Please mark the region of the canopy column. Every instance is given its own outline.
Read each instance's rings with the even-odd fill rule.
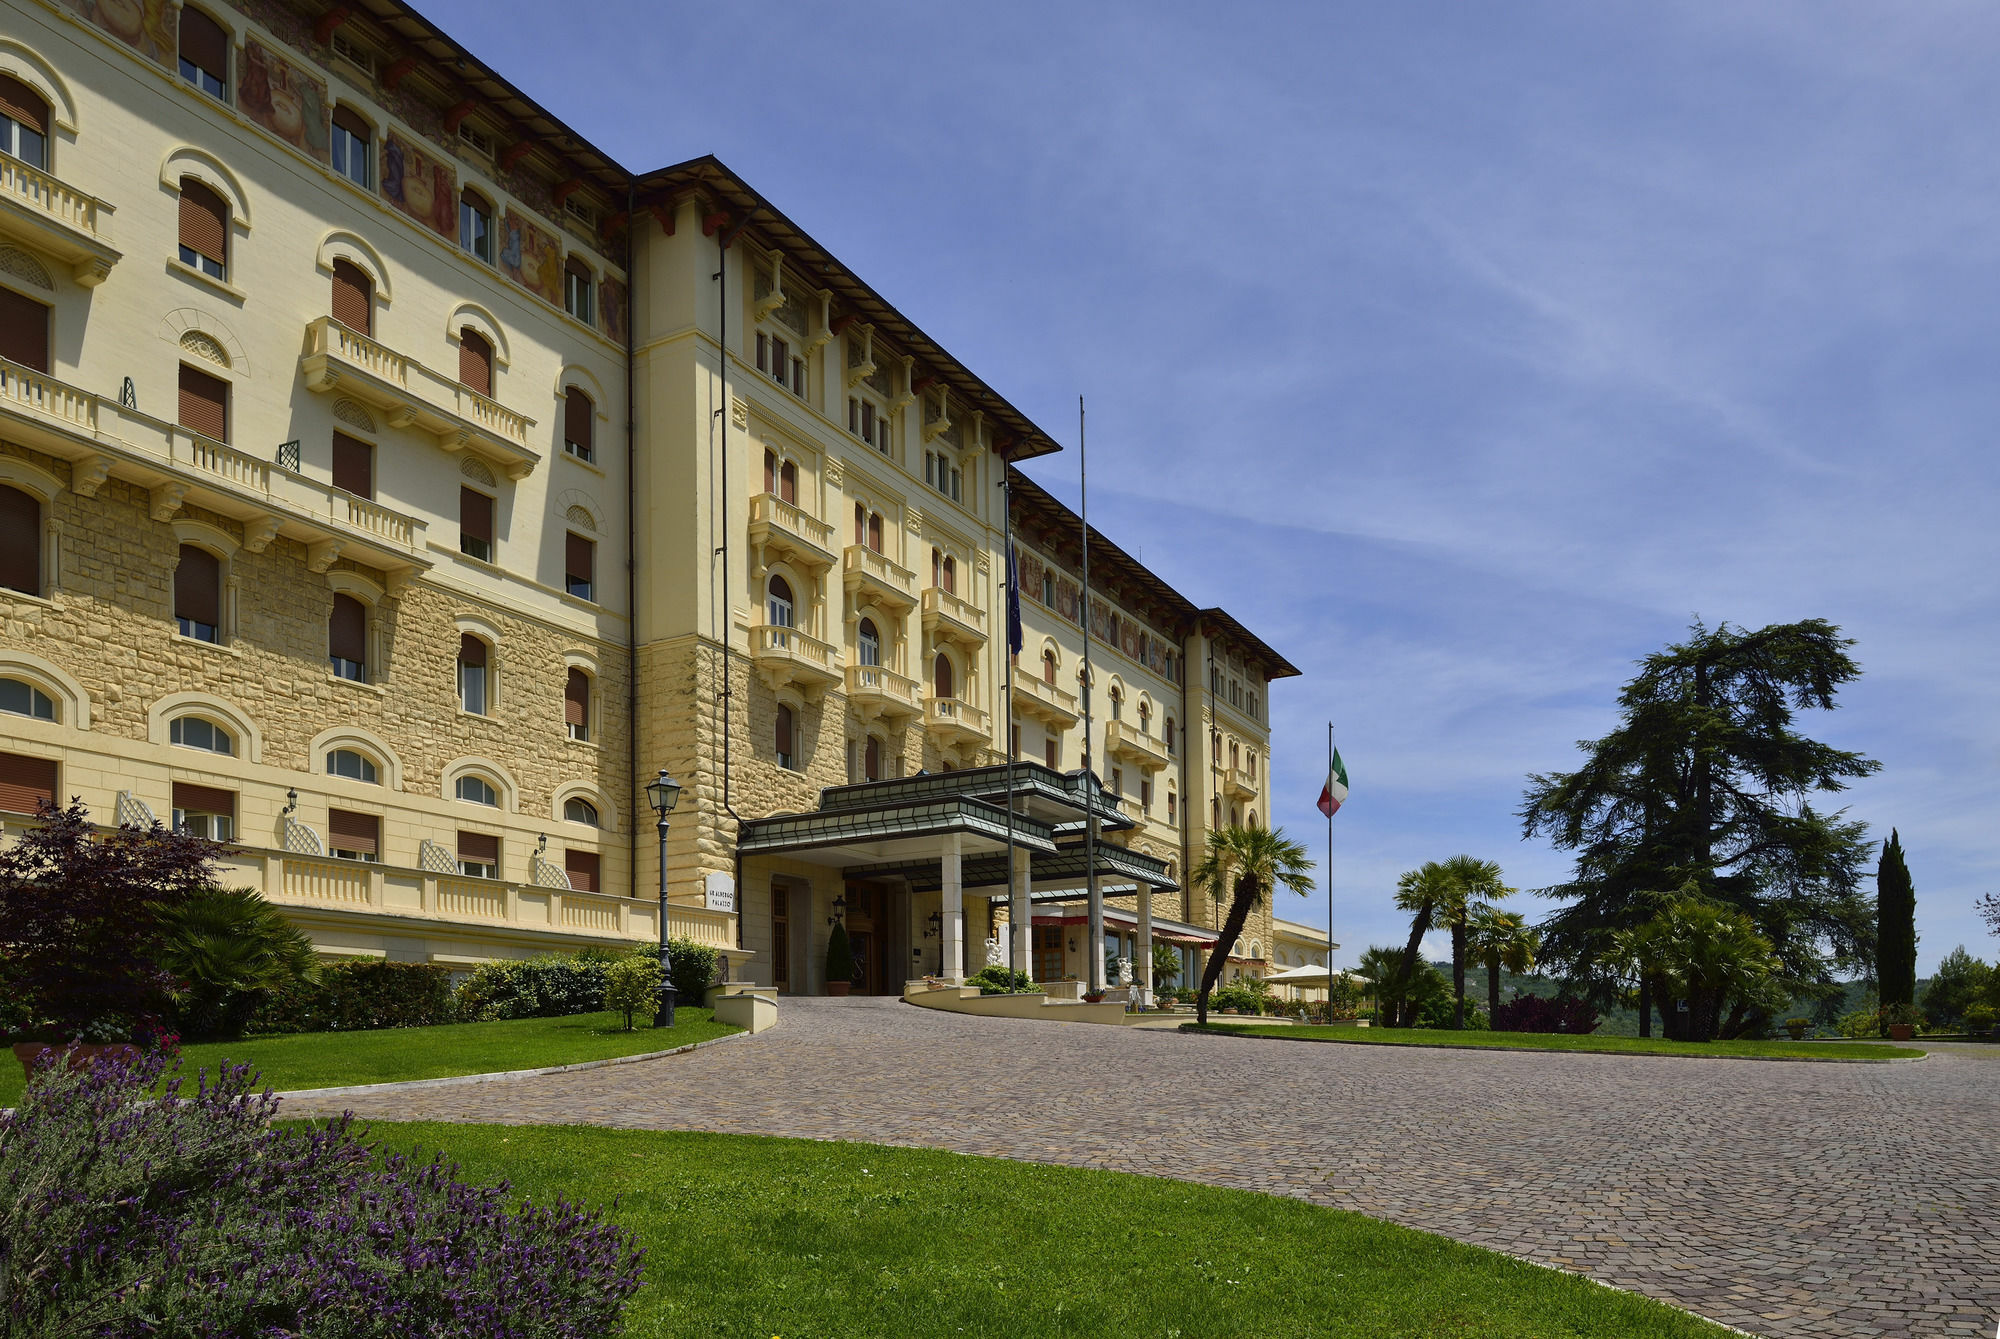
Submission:
[[[941,865],[941,912],[942,958],[940,976],[958,981],[964,977],[964,901],[962,883],[962,835],[954,832],[944,838]]]
[[[1138,1002],[1142,1008],[1150,1008],[1153,1002],[1153,949],[1151,904],[1152,888],[1146,882],[1138,882],[1137,887],[1137,940],[1134,965]]]
[[[1024,848],[1015,851],[1015,883],[1010,891],[1008,932],[1013,938],[1014,951],[1013,958],[1016,969],[1033,979],[1033,932],[1030,890],[1032,879],[1032,853]]]

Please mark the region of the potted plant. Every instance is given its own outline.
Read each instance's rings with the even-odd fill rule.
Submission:
[[[1795,1041],[1804,1039],[1806,1033],[1810,1025],[1810,1020],[1804,1018],[1792,1017],[1784,1020],[1784,1026],[1790,1038]]]
[[[836,921],[829,936],[825,959],[825,985],[827,996],[844,997],[849,994],[855,965],[847,933],[843,923]]]
[[[1897,1004],[1884,1008],[1881,1014],[1889,1039],[1896,1041],[1908,1041],[1913,1037],[1915,1028],[1921,1017],[1913,1005]]]

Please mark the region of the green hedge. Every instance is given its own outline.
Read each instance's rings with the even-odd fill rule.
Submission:
[[[247,1031],[254,1033],[290,1033],[428,1026],[456,1021],[457,1015],[448,969],[442,965],[371,961],[321,965],[314,980],[297,983],[270,996],[250,1019]]]

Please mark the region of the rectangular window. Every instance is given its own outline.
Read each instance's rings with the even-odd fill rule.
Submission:
[[[218,280],[225,279],[227,270],[227,244],[231,223],[229,207],[218,193],[192,176],[181,179],[178,216],[178,259],[184,264]]]
[[[179,17],[179,37],[178,41],[179,71],[183,79],[212,96],[226,101],[229,39],[224,29],[213,19],[193,9],[183,7]]]
[[[1055,736],[1051,735],[1045,739],[1045,765],[1052,770],[1057,770],[1059,766],[1059,741]]]
[[[49,370],[50,321],[51,308],[10,290],[0,287],[0,358],[46,374]]]
[[[191,545],[184,545],[179,549],[174,578],[174,602],[178,631],[182,636],[212,643],[219,643],[221,599],[221,562],[214,554]]]
[[[594,541],[570,532],[566,537],[565,556],[565,588],[568,594],[579,599],[594,601]]]
[[[221,442],[228,441],[228,383],[184,364],[179,367],[179,422],[182,427]]]
[[[473,488],[461,486],[461,525],[460,544],[461,552],[482,561],[491,561],[493,553],[494,513],[494,498]]]
[[[357,333],[368,335],[372,333],[372,279],[359,267],[348,260],[335,260],[332,267],[331,315],[334,319]]]
[[[1167,818],[1170,824],[1177,821],[1177,794],[1170,790],[1167,796]]]
[[[493,879],[499,877],[499,839],[497,835],[460,831],[457,839],[459,872],[466,876]]]
[[[0,752],[0,811],[33,815],[42,801],[53,803],[57,790],[58,770],[56,760]]]
[[[462,709],[469,714],[486,715],[488,675],[486,645],[482,640],[470,634],[462,634],[458,665],[459,690]]]
[[[572,740],[587,742],[590,738],[590,678],[582,669],[572,668],[567,672],[565,692],[565,720],[568,736]]]
[[[566,391],[564,428],[566,452],[580,461],[591,462],[594,458],[594,405],[587,393],[576,387],[571,387]]]
[[[566,263],[565,276],[565,309],[578,320],[589,325],[593,320],[593,302],[594,284],[592,272],[578,260],[572,258]]]
[[[1152,799],[1152,781],[1148,778],[1142,777],[1139,784],[1139,795],[1141,811],[1150,814]]]
[[[0,487],[0,586],[32,595],[42,595],[42,550],[44,538],[41,503],[37,498],[18,489]]]
[[[772,944],[773,984],[777,989],[790,989],[790,943],[789,890],[775,885],[772,890]]]
[[[334,487],[361,498],[373,499],[373,445],[336,431],[333,438],[332,453],[332,478]]]
[[[336,595],[329,621],[329,659],[333,673],[338,677],[357,682],[366,682],[367,607],[358,599],[345,595]]]
[[[468,188],[462,193],[460,207],[460,247],[490,265],[493,258],[491,216],[491,206]]]
[[[330,808],[328,815],[328,846],[333,857],[373,862],[380,860],[380,817],[376,815]]]
[[[233,841],[236,805],[236,793],[214,787],[175,781],[172,790],[172,824],[174,828],[195,836],[217,841]]]
[[[601,856],[596,852],[567,849],[564,858],[565,871],[572,889],[587,892],[597,892],[601,890]]]
[[[365,189],[370,188],[372,177],[372,162],[370,150],[370,128],[368,123],[346,106],[335,107],[332,115],[331,148],[331,163],[335,172]]]
[[[1115,795],[1123,795],[1122,774],[1122,769],[1114,766],[1110,771],[1110,790]]]

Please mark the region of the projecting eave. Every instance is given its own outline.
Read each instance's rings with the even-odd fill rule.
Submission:
[[[1221,633],[1223,637],[1238,644],[1246,654],[1263,665],[1268,679],[1299,677],[1302,672],[1222,608],[1207,608],[1199,611],[1198,617],[1202,624]]]

